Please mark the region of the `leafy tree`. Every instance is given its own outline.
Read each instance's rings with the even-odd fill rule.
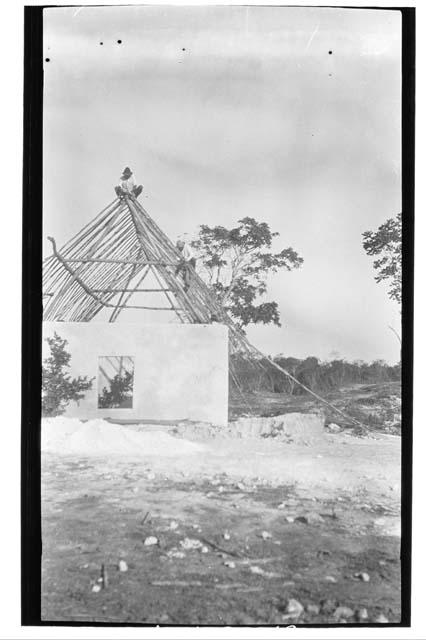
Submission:
[[[125,371],[124,375],[118,373],[111,379],[110,388],[104,387],[98,399],[98,404],[99,408],[131,408],[132,404],[133,384],[133,372]]]
[[[283,249],[277,253],[271,252],[272,240],[280,234],[271,231],[269,225],[264,222],[257,222],[254,218],[246,217],[238,221],[238,226],[228,229],[222,226],[210,227],[206,225],[201,225],[198,237],[192,244],[204,266],[204,276],[206,281],[214,290],[225,309],[230,312],[241,329],[251,323],[275,324],[280,326],[280,315],[277,302],[261,302],[257,300],[267,292],[267,275],[282,269],[290,270],[301,267],[303,260],[292,247]]]
[[[42,412],[43,416],[55,416],[63,414],[70,401],[79,401],[84,397],[84,393],[92,388],[93,381],[93,377],[90,381],[86,376],[79,376],[76,378],[72,378],[67,371],[71,357],[66,348],[68,341],[61,338],[55,331],[54,336],[46,339],[50,349],[50,356],[44,360],[42,368]]]
[[[368,255],[377,257],[373,264],[373,266],[377,273],[374,279],[378,282],[385,281],[389,282],[388,296],[400,305],[401,299],[402,257],[402,214],[400,213],[394,218],[389,219],[384,223],[378,227],[376,231],[367,231],[363,233],[363,247]]]

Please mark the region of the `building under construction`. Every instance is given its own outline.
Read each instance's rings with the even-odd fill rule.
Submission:
[[[110,417],[136,419],[192,419],[223,423],[227,420],[228,398],[243,398],[247,392],[268,383],[269,375],[261,355],[249,342],[222,307],[215,294],[190,265],[190,287],[186,286],[178,270],[182,255],[132,194],[121,194],[60,249],[51,236],[52,254],[45,260],[43,273],[44,321],[44,338],[55,331],[69,342],[72,372],[96,378],[94,388],[79,405],[70,406],[67,413],[81,417]],[[110,385],[121,382],[124,399],[120,406],[107,406]],[[123,378],[133,383],[132,393],[125,389]]]

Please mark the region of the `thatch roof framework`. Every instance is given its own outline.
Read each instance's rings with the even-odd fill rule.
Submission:
[[[45,321],[87,322],[107,311],[109,322],[114,322],[124,310],[134,310],[158,312],[183,323],[206,324],[217,322],[225,324],[229,330],[230,378],[239,391],[245,385],[238,371],[245,370],[244,377],[253,389],[265,375],[266,369],[258,352],[249,342],[222,307],[215,294],[191,267],[191,280],[189,288],[185,290],[183,279],[174,272],[182,256],[179,251],[157,225],[137,199],[127,194],[114,200],[59,250],[53,238],[49,238],[54,252],[44,261],[43,280],[44,310],[43,317]]]

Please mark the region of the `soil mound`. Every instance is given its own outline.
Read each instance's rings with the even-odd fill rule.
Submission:
[[[46,452],[64,455],[95,456],[108,456],[113,455],[137,457],[141,456],[172,457],[196,454],[205,448],[200,444],[179,439],[160,431],[150,431],[146,432],[136,431],[121,425],[112,424],[100,419],[83,422],[76,419],[58,417],[42,420],[41,443],[42,452]]]

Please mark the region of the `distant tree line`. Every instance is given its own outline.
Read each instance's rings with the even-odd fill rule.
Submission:
[[[309,357],[305,359],[278,356],[273,359],[280,366],[285,369],[301,383],[316,392],[324,392],[336,390],[351,384],[374,384],[378,383],[400,381],[401,371],[400,363],[392,366],[382,360],[377,360],[369,363],[359,360],[350,362],[340,358],[332,361],[322,362],[317,357]],[[301,395],[307,393],[303,388],[294,381],[278,371],[271,371],[274,392],[287,393],[294,395]]]

